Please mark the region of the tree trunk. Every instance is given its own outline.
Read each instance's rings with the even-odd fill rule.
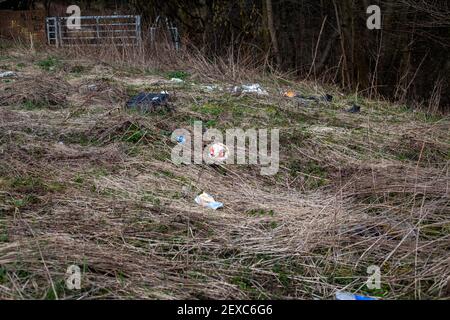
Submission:
[[[273,50],[277,63],[278,67],[280,67],[282,63],[281,55],[280,54],[278,45],[278,41],[274,24],[273,13],[272,1],[270,0],[266,0],[267,17],[268,21],[268,26],[271,38]]]

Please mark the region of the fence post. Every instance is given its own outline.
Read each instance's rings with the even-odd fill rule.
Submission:
[[[49,22],[49,18],[46,18],[46,25],[47,37],[47,41],[48,45],[52,44],[50,42],[50,31]]]
[[[97,39],[100,39],[99,24],[99,19],[100,18],[96,17],[96,29]]]
[[[59,17],[57,18],[56,19],[55,26],[55,30],[59,30],[57,31],[56,42],[56,46],[58,47],[63,46],[63,44],[61,24],[62,19]]]
[[[139,16],[135,16],[136,32],[136,37],[137,43],[140,47],[141,45],[142,40],[141,37],[141,16],[137,15]]]

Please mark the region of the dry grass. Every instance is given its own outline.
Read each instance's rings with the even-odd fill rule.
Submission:
[[[62,66],[53,71],[43,71],[34,63],[45,58],[42,52],[27,58],[18,52],[2,52],[2,63],[12,68],[20,62],[26,64],[16,80],[7,84],[8,100],[1,100],[0,117],[0,297],[6,299],[134,298],[169,299],[191,298],[240,299],[283,298],[330,299],[338,289],[390,298],[448,299],[450,229],[449,212],[449,118],[425,115],[381,102],[360,100],[364,112],[355,115],[344,112],[352,97],[341,97],[336,90],[334,103],[301,106],[279,95],[279,90],[289,85],[303,92],[323,92],[315,84],[290,82],[279,77],[256,76],[272,94],[268,97],[231,95],[226,92],[204,92],[198,84],[216,83],[226,86],[252,78],[252,74],[229,64],[211,64],[196,57],[174,63],[169,56],[144,62],[127,51],[117,65],[111,62],[120,52],[112,52],[107,60],[103,53],[88,61],[81,56],[64,59],[57,53]],[[255,166],[176,166],[170,160],[170,132],[176,128],[189,127],[193,120],[202,120],[223,127],[281,127],[281,170],[275,177],[262,177]],[[169,113],[139,114],[122,108],[128,95],[138,90],[170,91],[175,111]],[[83,269],[82,291],[70,291],[64,286],[66,268],[73,263]],[[224,210],[212,211],[198,207],[192,199],[204,190],[226,205]],[[365,287],[368,265],[379,265],[382,272],[382,289],[370,290]],[[184,84],[171,84],[163,73],[179,68],[191,74]],[[50,102],[30,109],[23,106],[23,96]],[[79,64],[87,68],[77,75],[70,71]],[[162,61],[171,65],[159,72]],[[96,91],[82,89],[96,84]]]
[[[29,104],[31,105],[60,107],[65,106],[69,88],[69,86],[62,78],[43,76],[38,78],[34,77],[20,78],[12,82],[0,83],[0,105],[4,106],[22,104]]]

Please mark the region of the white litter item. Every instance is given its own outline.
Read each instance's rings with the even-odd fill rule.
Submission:
[[[229,150],[227,146],[221,143],[213,143],[209,148],[209,157],[217,163],[223,162],[228,158],[229,154]]]
[[[0,78],[2,78],[13,77],[17,75],[15,72],[11,71],[8,71],[4,72],[0,72]]]
[[[96,84],[91,84],[87,86],[87,89],[90,91],[97,91],[98,88]]]
[[[268,92],[264,89],[262,88],[260,84],[251,84],[247,85],[241,85],[242,93],[255,93],[261,95],[268,95]]]
[[[170,82],[177,83],[182,83],[185,81],[179,78],[172,78],[171,77]]]
[[[223,89],[217,85],[203,85],[201,88],[204,90],[208,92],[212,92],[217,90],[221,91]]]
[[[202,194],[196,197],[195,200],[196,203],[204,207],[214,209],[212,210],[216,210],[223,207],[223,203],[219,202],[216,202],[214,198],[210,195],[206,193],[202,193]]]

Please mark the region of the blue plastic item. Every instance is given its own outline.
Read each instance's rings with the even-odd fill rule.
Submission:
[[[207,204],[208,207],[214,210],[216,210],[223,207],[223,203],[219,202],[211,202]]]
[[[181,144],[184,144],[186,140],[185,136],[177,136],[176,139],[177,142]]]
[[[368,297],[354,294],[347,292],[337,292],[336,295],[336,300],[377,300],[376,298]]]

